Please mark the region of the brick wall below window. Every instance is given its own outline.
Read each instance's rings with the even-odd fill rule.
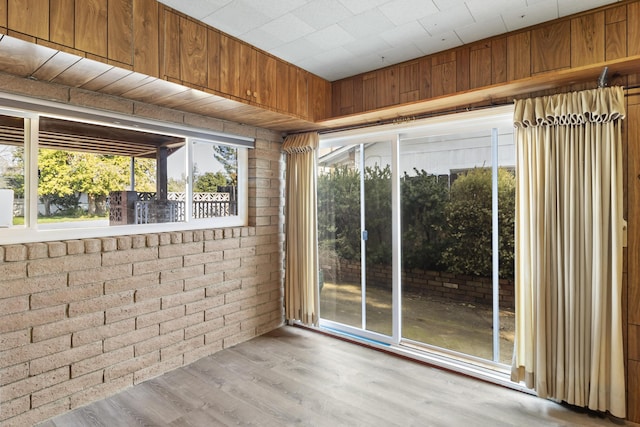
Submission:
[[[0,404],[2,408],[0,420],[8,425],[29,425],[103,397],[278,327],[283,321],[280,255],[271,235],[257,235],[255,226],[248,227],[149,234],[80,240],[0,246]]]

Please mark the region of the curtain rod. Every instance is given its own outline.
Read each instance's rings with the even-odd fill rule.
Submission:
[[[319,135],[332,133],[378,126],[390,124],[400,124],[409,123],[418,120],[456,113],[476,111],[503,106],[512,104],[514,102],[504,102],[502,103],[495,103],[488,105],[475,107],[457,108],[446,110],[409,116],[402,116],[391,119],[379,120],[373,123],[365,123],[358,125],[346,126],[320,130],[318,131]]]
[[[373,123],[366,123],[355,125],[340,127],[319,130],[317,131],[320,135],[365,128],[391,124],[400,124],[422,119],[430,118],[455,113],[481,110],[513,104],[513,101],[510,102],[495,103],[485,106],[471,107],[467,107],[463,109],[455,108],[447,110],[428,113],[424,113],[412,116],[402,116],[392,119],[379,120]],[[639,84],[629,86],[619,85],[626,91],[640,88],[640,84]],[[294,135],[308,132],[309,131],[290,132],[286,135]],[[603,87],[599,85],[603,82],[601,74],[598,80],[598,87]],[[628,97],[627,92],[623,96]],[[604,69],[602,74],[605,74]]]

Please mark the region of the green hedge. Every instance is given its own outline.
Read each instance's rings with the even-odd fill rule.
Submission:
[[[491,175],[491,169],[477,168],[459,175],[450,186],[448,176],[440,177],[415,169],[412,175],[405,173],[401,181],[402,259],[403,269],[416,268],[477,276],[490,277],[492,264]],[[360,260],[360,172],[343,166],[318,177],[318,237],[321,254],[331,253],[338,257],[351,260]],[[367,249],[367,263],[388,265],[391,261],[391,173],[389,167],[382,168],[375,166],[365,168],[365,221],[368,234]],[[500,168],[498,174],[500,277],[513,278],[515,178],[511,171]]]

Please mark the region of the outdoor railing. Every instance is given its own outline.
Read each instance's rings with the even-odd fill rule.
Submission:
[[[135,224],[163,223],[168,222],[181,222],[185,220],[185,205],[183,201],[157,200],[148,200],[144,201],[135,201]]]
[[[186,220],[186,193],[172,192],[168,193],[167,200],[157,200],[155,192],[140,192],[124,191],[110,193],[110,225],[131,224],[142,224],[172,222],[181,222]],[[197,219],[237,215],[237,203],[233,194],[219,192],[221,193],[193,193],[193,199],[191,207],[191,217]]]

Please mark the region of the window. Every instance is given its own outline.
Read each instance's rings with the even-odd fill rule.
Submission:
[[[77,111],[47,104],[35,106],[21,101],[4,100],[14,109],[16,103],[23,108],[14,115],[0,115],[0,196],[2,200],[0,216],[0,243],[13,243],[34,240],[87,237],[196,228],[245,225],[247,220],[247,150],[254,143],[251,139],[145,120],[133,121],[131,117],[106,116],[84,110]]]
[[[467,113],[415,122],[403,128],[396,125],[330,134],[322,138],[318,158],[318,234],[321,326],[406,349],[427,351],[479,362],[483,366],[496,366],[500,371],[511,360],[514,326],[513,282],[515,174],[515,155],[511,106],[488,111]]]
[[[25,164],[24,160],[25,118],[6,115],[0,115],[0,228],[5,228],[23,225],[23,220],[25,208],[24,202]]]

